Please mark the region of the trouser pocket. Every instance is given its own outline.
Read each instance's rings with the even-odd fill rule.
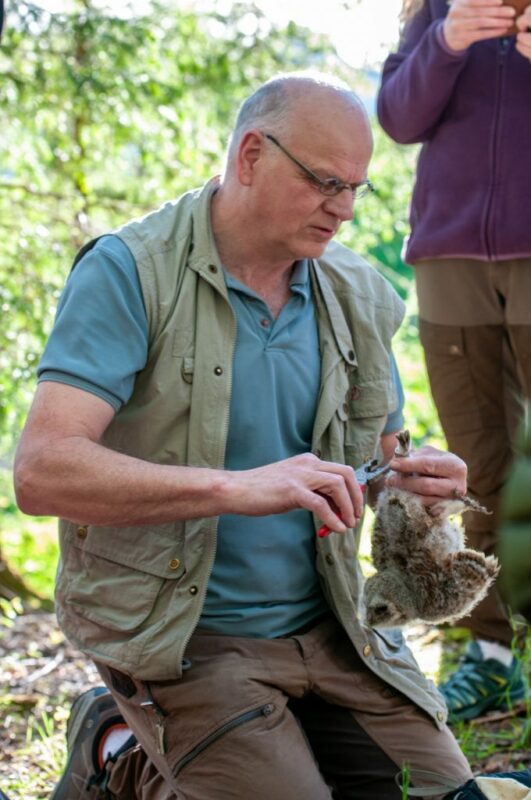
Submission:
[[[173,776],[177,777],[181,770],[226,734],[238,727],[261,717],[269,717],[275,710],[275,705],[272,703],[267,703],[247,711],[226,722],[206,737],[187,753],[182,757],[178,761],[173,768]]]
[[[505,427],[505,411],[503,385],[504,366],[503,361],[503,344],[505,335],[502,326],[478,326],[464,327],[439,325],[419,319],[420,337],[424,350],[432,395],[446,435],[490,428]]]

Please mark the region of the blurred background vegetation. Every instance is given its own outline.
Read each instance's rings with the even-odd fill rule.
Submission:
[[[20,596],[30,606],[42,598],[49,608],[57,553],[54,520],[25,518],[16,508],[10,479],[14,450],[35,386],[35,369],[53,320],[56,304],[75,252],[88,239],[149,210],[191,188],[220,171],[225,146],[238,103],[263,81],[279,71],[313,68],[341,75],[373,107],[378,76],[374,69],[354,70],[341,61],[328,40],[293,23],[279,28],[251,4],[233,4],[226,13],[194,10],[192,3],[153,2],[122,14],[88,0],[71,0],[65,13],[52,13],[28,1],[10,4],[0,52],[0,305],[2,313],[0,341],[0,598],[5,615],[13,612]],[[392,282],[408,303],[408,315],[395,348],[407,394],[407,421],[416,441],[441,438],[426,382],[422,356],[418,344],[412,274],[400,259],[416,152],[389,142],[374,120],[376,147],[370,175],[378,191],[358,205],[355,221],[343,227],[339,238],[366,258]]]

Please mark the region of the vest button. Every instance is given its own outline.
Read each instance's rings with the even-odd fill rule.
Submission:
[[[355,354],[353,350],[349,350],[348,353],[348,357],[350,360],[354,360],[355,356]]]
[[[449,346],[449,353],[452,355],[459,355],[461,354],[461,350],[459,346],[459,345],[454,344]]]
[[[364,646],[363,651],[363,655],[366,657],[370,656],[372,651],[372,650],[371,646],[367,644],[367,645]]]
[[[350,394],[351,400],[355,400],[359,398],[360,394],[360,392],[359,387],[355,386],[351,388]]]
[[[171,570],[175,570],[179,568],[181,561],[177,558],[172,558],[169,563],[169,567]]]
[[[189,592],[191,595],[195,595],[198,593],[198,589],[197,586],[194,585],[190,587]]]
[[[445,716],[444,712],[440,711],[438,711],[436,715],[438,721],[440,722],[444,722],[445,718]]]
[[[208,267],[209,271],[214,274],[218,273],[218,269],[217,265],[213,264],[209,264]]]
[[[222,375],[223,373],[223,368],[220,366],[216,366],[214,369],[214,374],[218,376]]]
[[[325,557],[326,562],[330,565],[333,565],[334,563],[334,559],[332,555],[331,554],[327,554]]]
[[[86,526],[79,526],[76,531],[78,538],[82,539],[86,539],[88,531]]]

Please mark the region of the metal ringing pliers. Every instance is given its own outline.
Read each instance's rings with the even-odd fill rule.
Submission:
[[[390,471],[390,461],[380,465],[377,459],[369,459],[360,466],[355,472],[355,476],[362,493],[365,493],[368,485]],[[398,442],[394,452],[395,457],[405,457],[409,455],[410,449],[410,432],[406,429],[398,433],[396,437]],[[327,525],[323,525],[317,532],[317,537],[322,538],[328,536],[331,531]]]

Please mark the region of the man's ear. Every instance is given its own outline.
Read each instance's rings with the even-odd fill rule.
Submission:
[[[255,170],[257,163],[263,155],[265,144],[263,135],[259,132],[254,130],[250,130],[245,133],[240,142],[237,153],[236,164],[238,178],[241,184],[248,186],[252,184]]]

